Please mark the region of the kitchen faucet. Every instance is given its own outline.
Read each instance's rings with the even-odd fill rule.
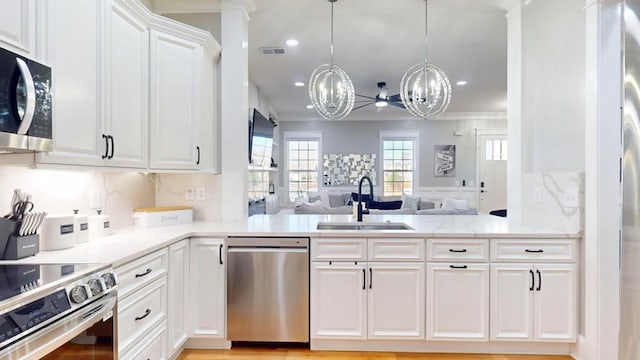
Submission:
[[[370,199],[373,200],[373,187],[372,180],[367,176],[363,176],[359,182],[358,193],[357,217],[358,222],[363,222],[363,218],[362,195],[362,187],[364,180],[367,180],[369,184],[369,189]]]

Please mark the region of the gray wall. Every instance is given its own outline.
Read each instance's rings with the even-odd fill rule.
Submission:
[[[331,122],[327,121],[282,121],[276,129],[280,132],[279,137],[284,143],[284,131],[321,131],[323,135],[322,153],[347,153],[359,154],[374,153],[379,155],[379,131],[416,131],[420,132],[419,145],[419,187],[436,186],[454,186],[454,180],[475,180],[475,129],[507,128],[507,120],[499,119],[492,120],[446,120],[432,121],[426,120],[352,121]],[[434,157],[433,146],[451,144],[456,145],[456,177],[433,177]],[[286,147],[283,142],[280,147],[279,159],[283,162]],[[379,161],[375,168],[378,175],[377,184],[381,182],[381,167]],[[280,186],[284,186],[284,162],[280,172]],[[453,136],[453,130],[461,131],[462,136]]]

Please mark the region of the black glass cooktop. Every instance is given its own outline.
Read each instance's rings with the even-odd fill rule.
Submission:
[[[77,276],[78,273],[84,273],[96,267],[94,264],[48,264],[44,265],[30,264],[17,264],[15,265],[0,265],[0,303],[13,297],[25,293],[35,291],[48,284]]]

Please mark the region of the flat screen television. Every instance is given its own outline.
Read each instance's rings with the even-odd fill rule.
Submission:
[[[250,114],[249,129],[249,161],[252,166],[263,168],[269,168],[271,165],[273,138],[275,123],[274,123],[263,115],[256,109],[252,109]]]

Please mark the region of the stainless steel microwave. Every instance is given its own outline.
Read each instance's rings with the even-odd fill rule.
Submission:
[[[9,152],[34,151],[52,151],[52,103],[51,80],[51,68],[0,47],[0,151]]]

